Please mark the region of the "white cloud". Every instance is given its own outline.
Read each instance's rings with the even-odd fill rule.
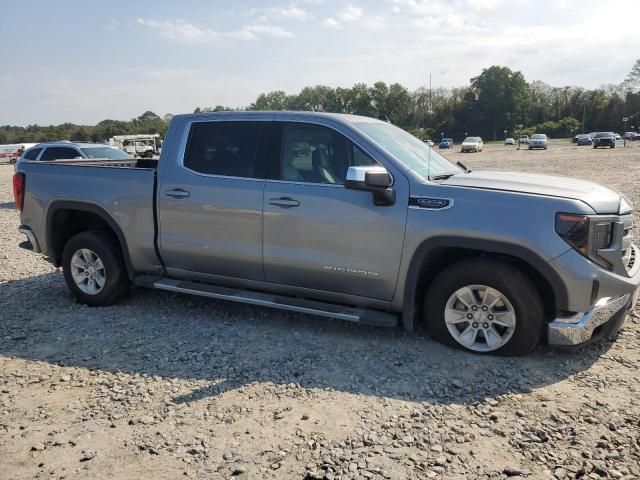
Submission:
[[[322,26],[326,28],[338,30],[342,28],[341,24],[333,18],[328,18],[324,20],[321,22]]]
[[[272,10],[275,16],[292,19],[301,20],[303,21],[312,18],[312,14],[306,10],[302,8],[293,6],[289,7],[279,7]]]
[[[338,13],[338,19],[344,22],[352,22],[356,21],[361,18],[363,14],[363,10],[360,8],[352,5],[348,5],[348,6]]]
[[[159,30],[162,35],[173,40],[189,42],[205,42],[215,40],[221,38],[229,38],[241,40],[252,40],[264,37],[289,38],[295,35],[291,32],[286,30],[278,26],[272,25],[266,17],[261,17],[255,23],[244,25],[237,30],[233,30],[220,32],[209,28],[201,27],[183,20],[169,21],[160,21],[152,19],[146,19],[138,18],[137,23],[152,29]]]

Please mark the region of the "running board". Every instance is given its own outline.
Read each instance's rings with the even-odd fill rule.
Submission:
[[[339,319],[364,324],[383,327],[395,327],[398,323],[398,317],[394,314],[372,310],[363,309],[297,298],[274,295],[266,293],[237,289],[194,282],[170,279],[161,279],[153,283],[153,287],[156,289],[242,303],[297,312],[307,314]]]

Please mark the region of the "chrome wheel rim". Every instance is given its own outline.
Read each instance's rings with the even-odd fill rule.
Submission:
[[[477,352],[489,352],[497,350],[507,344],[514,334],[516,326],[516,316],[514,308],[505,295],[495,288],[484,285],[469,285],[459,289],[450,296],[445,307],[445,323],[450,334],[459,344],[470,350]]]
[[[73,255],[71,261],[71,271],[73,280],[80,290],[90,295],[96,295],[103,289],[106,279],[106,273],[103,263],[97,254],[93,251],[89,249],[79,249]]]

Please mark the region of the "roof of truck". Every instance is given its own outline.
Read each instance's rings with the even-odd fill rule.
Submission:
[[[195,118],[243,117],[256,116],[256,117],[277,115],[281,117],[287,117],[298,118],[302,117],[332,119],[338,121],[350,123],[375,122],[385,123],[383,121],[370,117],[347,114],[321,112],[299,111],[229,111],[225,112],[207,112],[176,115],[174,118],[186,117]]]

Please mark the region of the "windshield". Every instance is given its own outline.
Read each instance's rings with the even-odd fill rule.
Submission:
[[[546,139],[546,135],[542,134],[535,134],[531,136],[532,141],[533,140],[542,140]]]
[[[478,137],[468,137],[464,139],[463,143],[476,143],[480,141],[480,138]]]
[[[416,173],[426,179],[439,175],[461,173],[462,169],[453,164],[422,141],[398,127],[385,123],[363,123],[354,124],[359,129],[370,137],[383,148]]]
[[[108,146],[98,147],[82,148],[83,153],[90,159],[102,159],[125,160],[132,158],[126,153],[122,151]]]
[[[608,132],[600,132],[596,134],[596,138],[607,138],[612,136],[614,135]]]

